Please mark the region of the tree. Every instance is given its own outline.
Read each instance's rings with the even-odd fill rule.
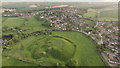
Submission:
[[[75,66],[77,62],[78,61],[72,60],[74,59],[70,59],[67,64],[69,66]]]
[[[14,27],[16,28],[14,29],[21,30],[21,28],[19,27]]]
[[[42,25],[46,27],[50,27],[50,22],[49,24],[47,20],[46,23],[45,21]]]
[[[16,36],[14,36],[12,40],[15,42],[13,43],[17,43],[20,39],[17,34]]]
[[[71,25],[67,25],[66,28],[68,31],[72,30],[72,26]]]
[[[10,45],[12,45],[14,43],[13,40],[9,40],[8,43]]]

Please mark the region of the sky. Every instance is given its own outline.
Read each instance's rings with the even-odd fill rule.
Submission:
[[[120,1],[120,0],[2,0],[2,2],[116,2]]]

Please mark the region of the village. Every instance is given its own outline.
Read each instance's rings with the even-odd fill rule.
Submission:
[[[99,45],[98,47],[99,51],[103,57],[106,63],[108,63],[108,65],[115,66],[120,65],[120,49],[119,44],[120,44],[118,40],[119,40],[120,36],[118,34],[119,29],[118,26],[118,22],[116,21],[95,21],[88,18],[84,18],[82,14],[85,13],[86,13],[86,11],[79,8],[67,8],[53,9],[48,11],[46,10],[37,12],[29,13],[24,13],[14,12],[17,10],[13,8],[12,9],[10,8],[3,8],[2,12],[4,17],[15,16],[19,16],[23,18],[31,17],[36,16],[37,16],[37,18],[41,20],[42,19],[46,19],[48,21],[46,27],[51,27],[50,31],[54,30],[65,31],[76,31],[84,34],[90,37]],[[1,40],[0,43],[1,43],[5,44],[6,43],[4,42],[8,40]],[[47,10],[50,7],[46,7]],[[92,23],[90,22],[88,22],[88,21],[92,21]],[[87,21],[85,21],[86,19]]]

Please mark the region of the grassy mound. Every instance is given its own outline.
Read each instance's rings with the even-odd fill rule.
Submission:
[[[100,55],[97,50],[96,48],[97,44],[95,44],[93,40],[87,36],[81,33],[77,32],[71,32],[67,31],[69,32],[63,32],[65,31],[61,32],[60,31],[58,32],[53,32],[53,34],[58,35],[65,38],[70,40],[77,45],[76,47],[76,51],[74,57],[72,59],[71,63],[75,65],[76,66],[104,66],[104,64],[101,59],[100,56]]]
[[[58,65],[65,66],[63,65],[78,66],[103,66],[104,64],[100,58],[99,54],[96,50],[96,45],[90,38],[83,34],[78,32],[56,31],[51,35],[46,35],[32,36],[20,41],[20,42],[10,47],[7,50],[3,51],[3,56],[11,57],[15,59],[16,60],[24,61],[24,62],[29,63],[36,65],[49,66],[54,66]],[[5,61],[7,58],[3,58],[3,63],[4,63],[5,66],[10,65],[9,62]],[[16,65],[18,64],[20,67],[20,63],[22,67],[23,66],[22,64],[23,62],[20,62],[14,65]],[[10,60],[12,60],[11,58]],[[30,66],[29,64],[28,66]]]
[[[27,38],[24,40],[23,40],[19,43],[18,43],[14,46],[9,49],[11,50],[5,51],[4,50],[4,55],[7,56],[15,58],[19,60],[35,64],[39,65],[38,64],[42,65],[40,64],[45,65],[56,65],[56,63],[59,63],[64,64],[74,56],[75,48],[72,43],[71,43],[68,41],[64,39],[51,36],[42,36],[36,37],[32,36],[32,37]]]

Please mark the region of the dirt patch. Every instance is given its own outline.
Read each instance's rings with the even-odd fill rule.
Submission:
[[[28,7],[32,8],[39,7],[36,5],[31,5]]]
[[[46,8],[55,8],[64,7],[68,7],[70,5],[61,5],[57,6],[45,7]]]

